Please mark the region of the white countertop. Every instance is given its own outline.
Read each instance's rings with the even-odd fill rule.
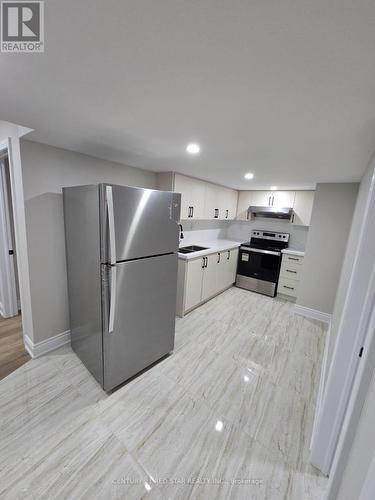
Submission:
[[[282,252],[283,253],[291,255],[299,256],[304,257],[305,253],[304,251],[294,250],[290,248],[286,248],[288,249],[283,249]]]
[[[198,251],[189,253],[188,254],[178,253],[178,258],[186,260],[194,259],[200,257],[214,253],[229,250],[235,248],[239,248],[243,242],[230,240],[218,239],[219,240],[202,241],[186,242],[185,244],[184,240],[180,241],[180,247],[183,247],[193,245],[198,245],[203,247],[207,247],[207,250]]]

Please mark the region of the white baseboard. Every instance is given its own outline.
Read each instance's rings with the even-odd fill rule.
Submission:
[[[330,346],[332,322],[329,323],[326,335],[324,351],[321,370],[318,392],[316,402],[316,406],[313,426],[311,438],[310,443],[310,450],[313,439],[316,431],[317,424],[319,417],[324,395],[326,376],[329,367],[329,363],[328,356]]]
[[[305,316],[305,317],[321,321],[329,324],[331,321],[332,315],[328,313],[325,313],[320,311],[296,304],[294,307],[294,312],[299,315]]]
[[[68,343],[70,343],[71,339],[71,335],[70,330],[68,330],[43,341],[34,344],[30,338],[26,335],[24,335],[25,347],[28,352],[32,358],[37,358]]]

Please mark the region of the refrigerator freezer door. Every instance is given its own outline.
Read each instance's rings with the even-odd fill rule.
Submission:
[[[116,301],[114,313],[114,327],[112,332],[108,332],[109,318],[109,292],[111,281],[111,266],[102,266],[103,272],[107,274],[107,278],[102,281],[106,283],[104,293],[105,300],[104,311],[103,345],[104,349],[104,390],[109,391],[173,350],[174,344],[175,311],[177,268],[177,254],[171,254],[162,256],[142,259],[116,264]]]
[[[110,263],[110,237],[107,193],[110,186],[112,193],[115,239],[115,256],[117,262],[144,257],[164,254],[178,251],[178,229],[177,224],[180,214],[180,194],[176,193],[114,185],[102,185],[101,194],[102,198],[101,209],[101,225],[103,229],[102,240],[102,263]]]

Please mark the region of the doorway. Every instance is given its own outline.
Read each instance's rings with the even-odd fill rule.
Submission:
[[[2,379],[31,358],[25,350],[22,329],[22,319],[20,307],[20,297],[16,250],[14,216],[10,177],[8,151],[6,149],[0,152],[0,379]]]

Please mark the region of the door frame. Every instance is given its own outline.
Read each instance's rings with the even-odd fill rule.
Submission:
[[[10,208],[13,212],[11,201],[8,196],[9,190],[5,161],[7,157],[9,164],[8,149],[0,149],[0,228],[2,235],[0,249],[0,263],[2,279],[0,285],[2,300],[0,313],[5,318],[18,315],[17,292],[14,259],[14,255],[9,254],[10,250],[14,250],[12,240],[12,230],[15,230],[11,226]]]
[[[336,451],[332,466],[327,489],[326,500],[335,500],[338,494],[347,463],[348,458],[366,399],[367,393],[369,389],[374,372],[375,346],[375,271],[372,275],[372,304],[371,302],[372,312],[368,320],[362,361],[359,365],[354,381],[340,435],[338,442]]]
[[[25,214],[25,200],[24,196],[22,172],[20,148],[20,138],[31,132],[32,129],[8,122],[0,121],[0,151],[7,149],[8,155],[13,214],[17,255],[16,254],[19,285],[20,301],[22,313],[22,329],[25,347],[32,357],[32,350],[28,347],[31,345],[34,338],[29,267],[27,244],[26,219]]]
[[[367,473],[366,478],[360,493],[359,500],[373,500],[373,494],[375,490],[375,451]]]
[[[375,156],[369,166],[369,185],[364,194],[364,206],[351,275],[339,326],[331,364],[325,386],[322,404],[317,415],[315,432],[312,440],[310,461],[325,474],[330,475],[327,493],[325,498],[331,500],[335,499],[342,479],[353,440],[374,366],[375,340],[373,307],[375,303],[375,263],[373,257],[375,249]],[[359,356],[362,346],[364,351]]]

